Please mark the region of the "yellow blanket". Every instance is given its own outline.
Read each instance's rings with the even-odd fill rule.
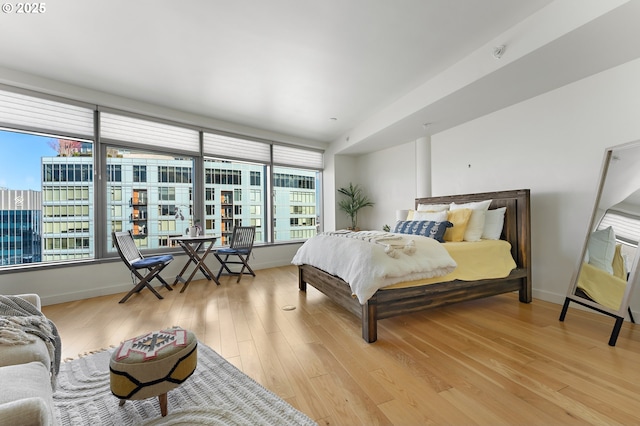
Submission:
[[[602,305],[614,310],[619,310],[624,294],[626,286],[626,281],[588,263],[583,263],[578,280],[578,287],[584,291],[591,299]]]
[[[471,281],[495,278],[505,278],[517,266],[511,254],[511,246],[509,242],[502,240],[483,240],[476,242],[447,242],[442,244],[458,265],[454,271],[444,276],[426,279],[404,282],[385,287],[384,289],[402,288],[456,280]]]

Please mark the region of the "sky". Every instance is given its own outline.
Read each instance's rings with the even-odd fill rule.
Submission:
[[[56,156],[57,152],[47,144],[50,141],[55,141],[55,138],[6,131],[0,129],[0,187],[17,190],[41,190],[41,157],[46,156]]]

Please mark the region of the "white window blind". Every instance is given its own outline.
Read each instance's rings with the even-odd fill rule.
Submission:
[[[298,167],[316,169],[323,169],[323,155],[321,152],[286,146],[274,145],[273,148],[273,162],[277,165]]]
[[[633,245],[637,245],[640,240],[640,218],[635,216],[611,210],[608,210],[603,217],[597,228],[599,230],[612,226],[615,231],[616,239],[626,242]]]
[[[226,158],[255,161],[263,163],[270,163],[270,144],[262,142],[248,140],[210,133],[204,133],[203,140],[203,151],[204,155],[211,155]]]
[[[102,112],[100,116],[100,132],[101,138],[119,141],[136,143],[155,147],[199,153],[199,132],[195,130],[147,120],[114,114],[106,112]]]
[[[72,136],[92,139],[94,134],[93,110],[89,108],[7,91],[0,91],[0,126],[12,128],[58,134],[62,136]]]

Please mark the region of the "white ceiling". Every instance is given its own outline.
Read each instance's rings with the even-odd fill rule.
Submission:
[[[0,66],[10,69],[171,108],[308,139],[330,142],[364,119],[470,53],[489,40],[547,4],[551,0],[328,0],[316,1],[294,0],[204,0],[182,1],[150,0],[120,0],[98,1],[59,0],[45,3],[46,12],[39,15],[0,14]]]
[[[38,15],[0,14],[0,67],[160,106],[312,141],[331,142],[345,136],[375,115],[547,5],[552,0],[242,0],[232,1],[210,0],[172,1],[160,0],[117,0],[101,1],[59,0],[46,3],[46,12]],[[636,42],[631,53],[614,48],[615,58],[593,65],[575,61],[575,56],[563,56],[566,49],[575,53],[578,41],[604,30],[595,26],[580,37],[563,37],[434,103],[416,109],[402,119],[361,138],[363,142],[344,151],[357,153],[416,138],[416,128],[428,117],[438,131],[570,81],[636,55]],[[553,63],[562,64],[564,72],[538,72]],[[522,85],[524,75],[532,78]]]

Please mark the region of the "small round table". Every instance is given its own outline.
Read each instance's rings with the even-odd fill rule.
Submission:
[[[157,396],[160,404],[162,417],[167,415],[167,392],[177,387],[193,374],[197,365],[197,340],[195,335],[189,331],[178,327],[151,332],[125,341],[113,352],[110,361],[110,387],[113,394],[120,399],[121,406],[128,400],[139,400]]]

